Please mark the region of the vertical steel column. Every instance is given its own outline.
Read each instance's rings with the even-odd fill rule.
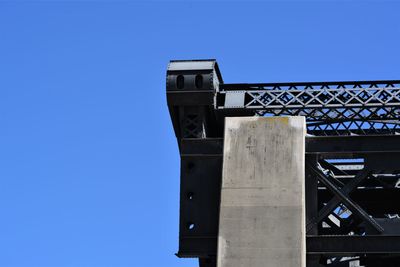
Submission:
[[[308,225],[313,219],[317,217],[318,213],[318,181],[315,175],[306,169],[305,178],[305,192],[306,214],[306,225]],[[307,254],[306,259],[307,267],[316,267],[323,266],[319,263],[320,261],[320,255],[311,255]],[[310,164],[317,165],[318,163],[318,154],[306,154],[306,162]],[[306,233],[308,235],[318,235],[318,227],[315,227]]]
[[[215,99],[222,79],[216,60],[190,60],[186,61],[170,61],[167,72],[167,97],[169,109],[180,151],[181,161],[180,205],[179,248],[178,257],[198,257],[200,266],[214,267],[217,241],[218,221],[220,186],[222,162],[222,140],[214,139],[222,134],[215,110]]]

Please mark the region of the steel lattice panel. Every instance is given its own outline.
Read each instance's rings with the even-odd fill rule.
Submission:
[[[400,81],[371,81],[369,82],[337,82],[315,83],[287,83],[265,84],[223,84],[217,94],[219,99],[217,108],[222,111],[237,110],[252,110],[257,116],[280,116],[284,115],[303,116],[307,118],[309,133],[319,135],[375,134],[394,134],[400,131],[400,125],[398,120],[400,113]]]

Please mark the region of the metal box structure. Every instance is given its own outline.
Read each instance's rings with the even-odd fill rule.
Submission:
[[[219,204],[222,161],[224,118],[231,116],[305,116],[307,123],[306,152],[306,200],[307,266],[358,266],[377,267],[400,266],[400,165],[400,81],[367,81],[245,84],[224,84],[217,62],[213,60],[170,61],[167,72],[167,101],[181,156],[180,215],[178,257],[198,257],[200,266],[216,266]]]

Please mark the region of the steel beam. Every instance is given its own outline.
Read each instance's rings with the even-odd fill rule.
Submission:
[[[332,155],[345,154],[361,154],[385,152],[385,153],[392,152],[400,152],[400,135],[369,135],[365,136],[315,136],[306,138],[306,153],[313,154],[327,154]]]
[[[312,254],[344,255],[371,254],[400,254],[400,236],[382,236],[378,235],[374,236],[352,236],[348,235],[342,236],[318,236],[312,235],[306,237],[307,249],[307,254]]]
[[[383,153],[400,153],[400,135],[380,135],[376,136],[306,136],[306,153],[310,154],[331,155],[356,154]],[[180,153],[184,154],[192,149],[209,149],[209,146],[202,148],[202,139],[194,138],[183,138],[180,144],[186,144],[185,150]],[[222,154],[222,148],[223,138],[205,138],[208,140],[208,144],[213,146],[216,154]]]

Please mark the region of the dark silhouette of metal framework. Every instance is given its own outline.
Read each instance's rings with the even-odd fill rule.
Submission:
[[[170,61],[167,72],[167,101],[181,156],[180,214],[179,257],[198,257],[200,266],[216,266],[220,186],[222,171],[223,136],[224,118],[230,116],[280,116],[297,115],[306,117],[308,133],[306,140],[306,238],[307,266],[360,266],[375,267],[400,266],[400,176],[400,81],[375,81],[239,84],[225,84],[215,60],[191,60],[186,61]]]

